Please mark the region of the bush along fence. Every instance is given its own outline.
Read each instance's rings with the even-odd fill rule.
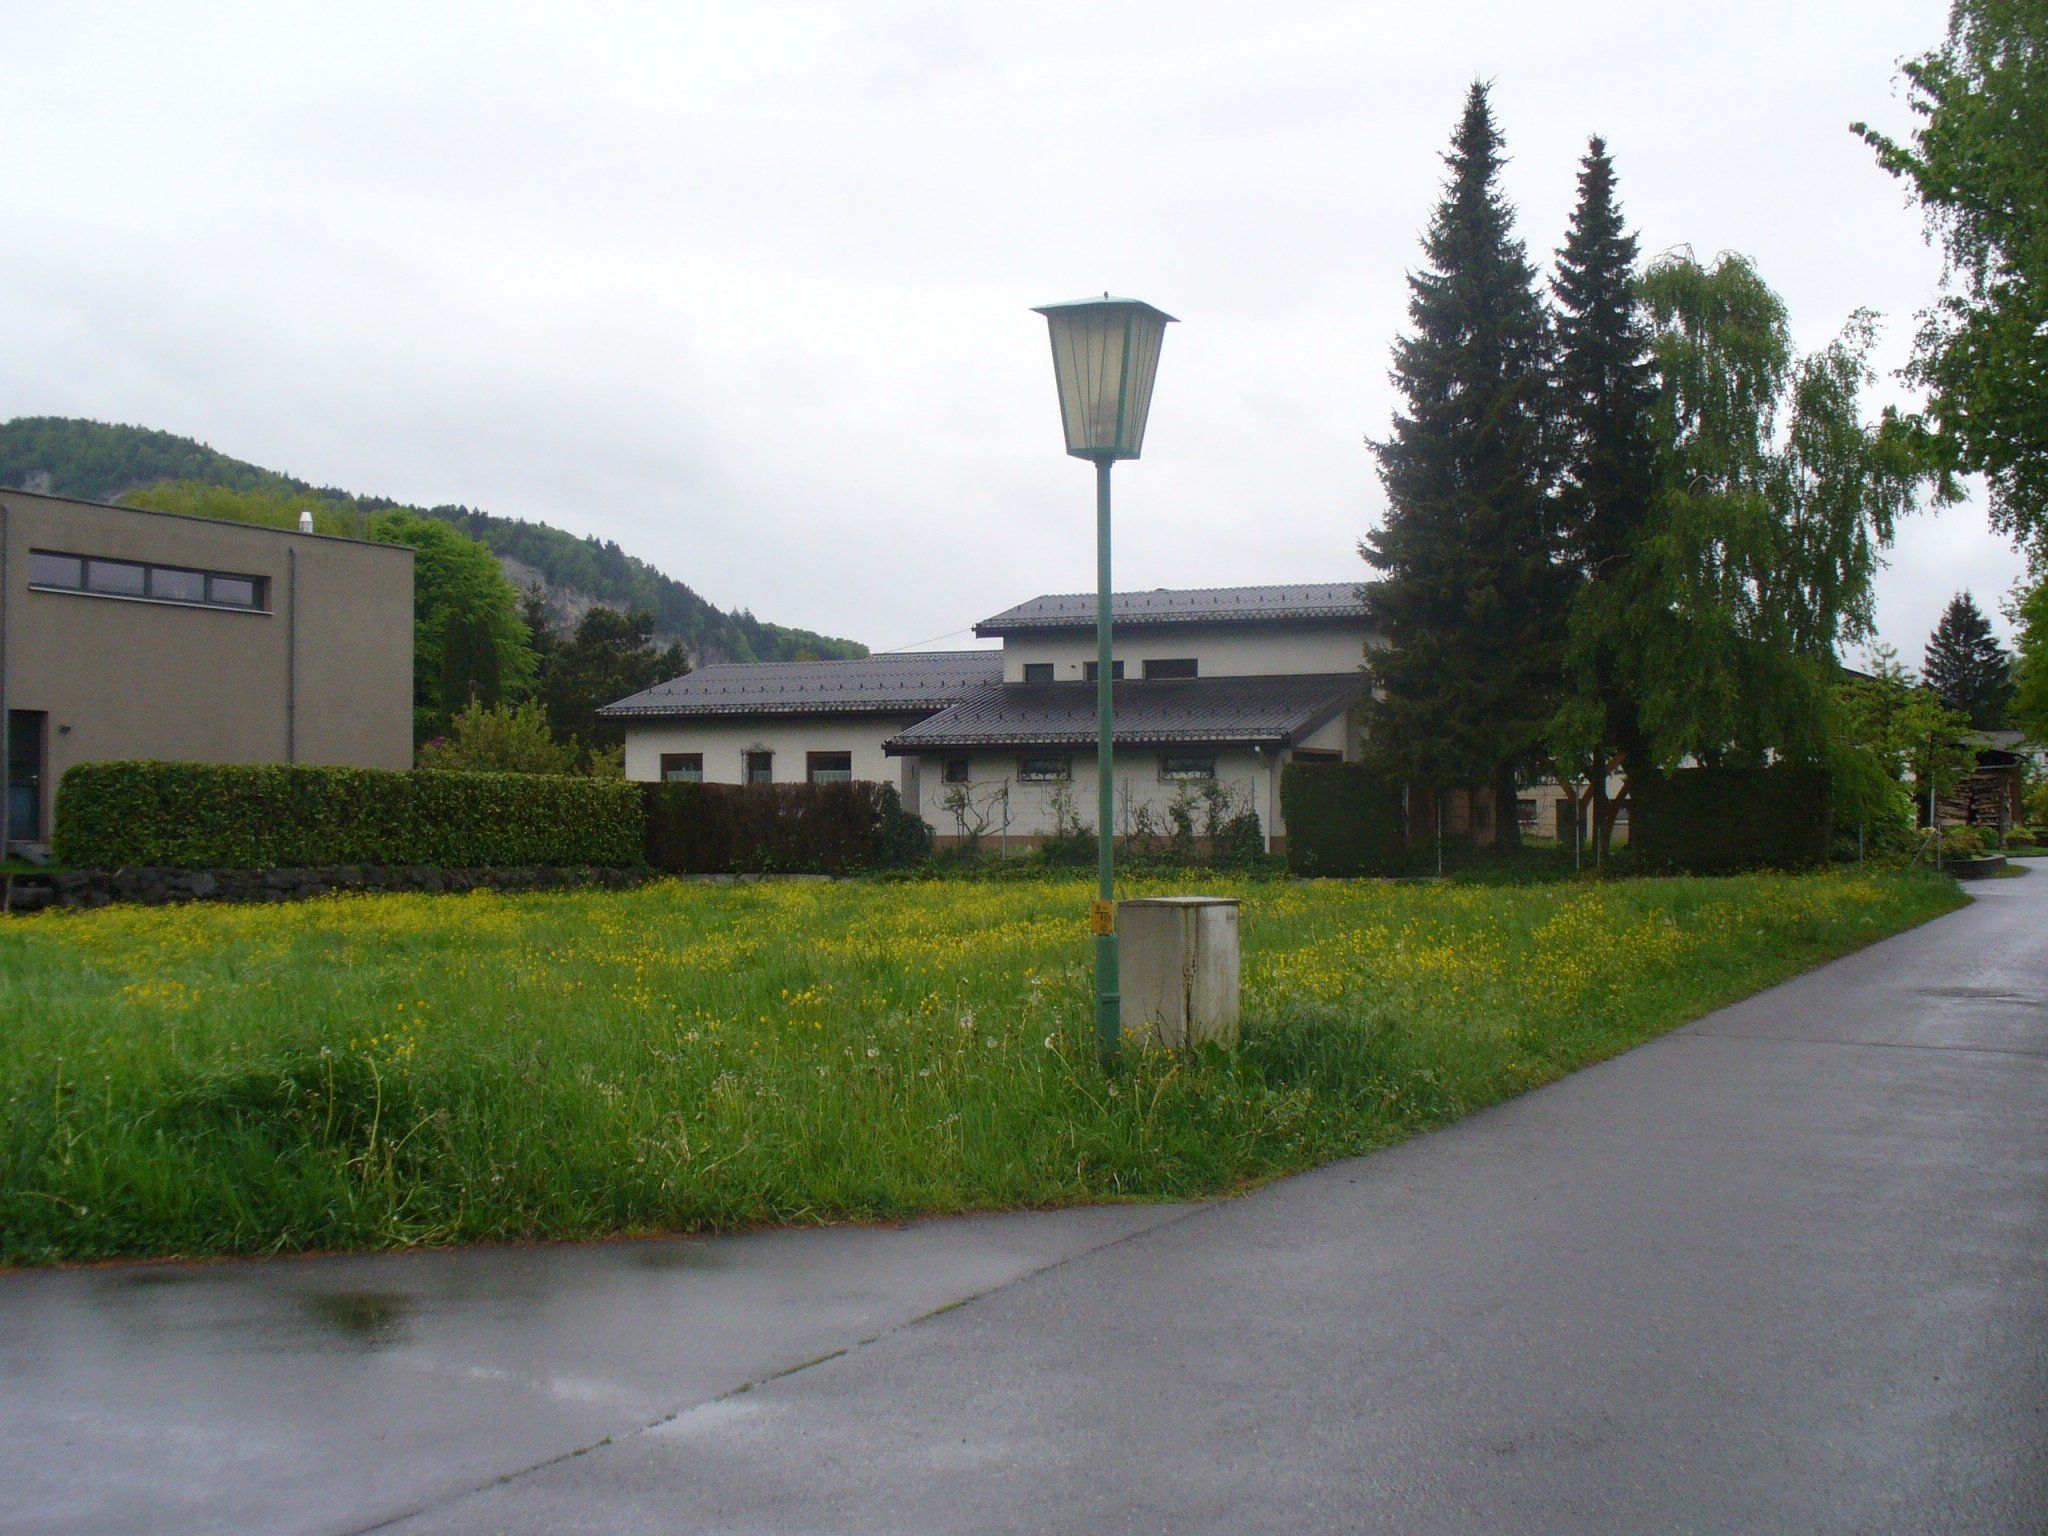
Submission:
[[[1833,779],[1824,767],[1784,763],[1764,768],[1688,768],[1666,775],[1645,772],[1631,785],[1630,859],[1643,869],[1655,872],[1718,874],[1760,869],[1803,870],[1825,867],[1831,859],[1833,835]]]
[[[1408,870],[1404,811],[1399,783],[1364,764],[1343,762],[1289,762],[1283,770],[1281,784],[1282,815],[1287,831],[1286,848],[1290,872],[1302,876],[1398,875]]]
[[[15,875],[0,890],[0,911],[104,905],[111,901],[286,900],[338,890],[431,891],[637,884],[657,874],[843,874],[910,865],[930,855],[929,833],[890,787],[864,783],[774,786],[651,785],[576,777],[305,767],[109,762],[73,767],[60,784],[53,849],[59,869]]]
[[[903,866],[928,857],[932,840],[924,821],[905,810],[895,788],[865,781],[833,784],[750,786],[666,783],[637,786],[644,794],[646,862],[663,871],[692,874],[721,874],[743,872],[846,874]]]
[[[560,776],[454,773],[272,765],[100,762],[72,767],[60,782],[52,849],[59,864],[80,868],[283,869],[335,866],[395,866],[473,869],[530,866],[639,867],[644,861],[639,786],[615,780]]]

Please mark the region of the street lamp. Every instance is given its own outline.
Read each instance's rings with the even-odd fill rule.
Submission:
[[[1097,485],[1097,687],[1098,895],[1091,914],[1095,943],[1098,1042],[1106,1062],[1116,1056],[1121,1040],[1119,965],[1113,893],[1113,675],[1111,618],[1111,465],[1118,459],[1136,459],[1141,451],[1164,327],[1175,319],[1146,303],[1104,296],[1037,308],[1047,318],[1068,454],[1095,462]]]

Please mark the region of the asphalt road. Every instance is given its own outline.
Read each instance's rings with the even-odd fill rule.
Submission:
[[[2048,867],[1979,886],[1973,906],[1447,1130],[1226,1203],[1190,1209],[922,1224],[899,1232],[793,1234],[719,1242],[333,1261],[299,1282],[291,1265],[0,1278],[0,1530],[383,1529],[406,1533],[629,1532],[1996,1532],[2048,1532]],[[836,1296],[827,1244],[865,1243],[848,1295]]]

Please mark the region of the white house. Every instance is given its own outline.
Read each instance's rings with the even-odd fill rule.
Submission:
[[[879,655],[855,661],[713,665],[606,706],[602,713],[625,722],[627,777],[728,783],[869,780],[892,783],[943,842],[973,835],[1000,849],[1023,849],[1076,820],[1092,828],[1095,804],[1095,597],[1077,594],[1038,597],[976,625],[977,636],[1001,639],[1001,650]],[[1116,794],[1119,833],[1166,828],[1171,807],[1192,797],[1255,809],[1274,847],[1285,834],[1278,798],[1279,767],[1289,760],[1355,758],[1366,630],[1355,583],[1129,592],[1113,596]]]

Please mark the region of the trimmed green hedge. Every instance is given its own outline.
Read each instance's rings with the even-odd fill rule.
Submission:
[[[680,873],[778,872],[838,874],[913,864],[930,853],[930,833],[922,820],[906,812],[894,787],[868,781],[811,785],[735,785],[663,783],[645,785],[646,859],[657,868]]]
[[[247,869],[361,864],[480,868],[540,865],[637,866],[643,862],[640,786],[616,780],[530,775],[454,773],[273,765],[225,765],[132,761],[84,763],[69,770],[59,784],[53,842],[57,860],[79,868],[161,867]]]
[[[1407,871],[1408,863],[1400,785],[1362,764],[1335,762],[1289,762],[1283,769],[1281,788],[1282,815],[1286,829],[1286,853],[1290,872],[1304,876],[1394,875]]]
[[[1709,874],[1761,869],[1802,870],[1825,866],[1831,857],[1833,830],[1833,781],[1826,767],[1804,765],[1779,765],[1766,768],[1689,768],[1667,775],[1644,773],[1631,784],[1630,859],[1649,870]]]

